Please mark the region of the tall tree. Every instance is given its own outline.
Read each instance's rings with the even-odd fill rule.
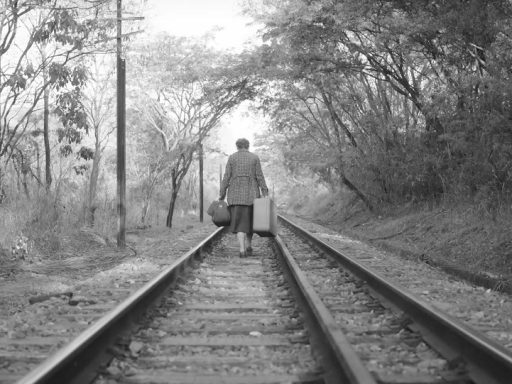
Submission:
[[[382,144],[382,152],[373,150],[367,158],[373,163],[344,162],[358,174],[370,165],[385,193],[402,189],[404,195],[417,194],[427,198],[461,187],[476,191],[479,187],[512,190],[510,155],[512,147],[508,146],[511,123],[505,110],[512,97],[511,87],[501,79],[510,79],[510,58],[504,53],[512,46],[511,31],[512,4],[507,0],[429,1],[406,2],[397,0],[374,1],[370,0],[292,0],[284,2],[268,0],[253,2],[251,13],[265,25],[264,34],[265,43],[260,50],[261,72],[266,78],[293,85],[314,84],[317,90],[310,88],[304,100],[312,100],[319,96],[332,119],[330,124],[344,133],[353,147],[364,151],[365,143]],[[368,124],[371,118],[375,123],[387,128],[377,135],[371,133],[377,131]],[[414,166],[408,167],[411,151],[420,151],[412,158]],[[374,155],[377,151],[382,155],[379,162]],[[332,135],[333,145],[340,146]],[[313,120],[315,126],[322,126]]]
[[[95,212],[97,208],[97,196],[98,180],[100,172],[100,166],[109,138],[115,129],[115,122],[112,112],[114,108],[115,98],[113,79],[114,70],[113,61],[101,56],[97,56],[89,59],[90,67],[90,75],[88,83],[84,90],[83,105],[89,128],[93,135],[92,163],[89,175],[88,191],[86,205],[86,221],[91,227],[94,223],[95,217]]]
[[[49,0],[21,1],[7,0],[2,3],[0,22],[0,105],[0,191],[3,168],[10,159],[17,145],[27,128],[30,115],[37,109],[42,98],[46,99],[50,88],[64,89],[68,85],[75,88],[83,83],[85,73],[75,60],[93,49],[97,41],[105,38],[105,25],[97,19],[97,7],[102,6],[107,0],[92,1],[85,7],[79,1],[65,0]],[[69,95],[61,100],[68,109],[70,99]],[[51,176],[47,165],[47,184],[51,183]],[[49,140],[45,140],[47,157],[49,153]],[[38,46],[43,54],[38,57],[37,52]]]
[[[214,51],[209,45],[207,40],[197,40],[179,39],[164,35],[157,41],[144,48],[145,54],[140,53],[137,58],[147,76],[139,76],[144,82],[139,86],[146,91],[142,94],[143,98],[138,100],[138,109],[148,124],[159,136],[161,152],[165,154],[165,163],[170,175],[171,194],[166,225],[171,228],[176,200],[183,180],[201,143],[212,129],[217,125],[222,117],[242,101],[253,96],[254,92],[244,68],[239,59]]]

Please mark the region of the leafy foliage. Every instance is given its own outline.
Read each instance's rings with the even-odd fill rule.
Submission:
[[[248,11],[265,25],[265,45],[258,51],[259,74],[272,81],[261,104],[272,119],[274,130],[288,133],[291,142],[310,143],[294,147],[293,157],[318,159],[302,163],[318,172],[317,163],[333,164],[340,181],[368,204],[378,200],[433,199],[450,192],[475,197],[480,190],[506,194],[512,192],[511,155],[510,85],[512,5],[506,0],[470,0],[462,2],[447,1],[295,0],[280,2],[270,1],[253,2]],[[311,151],[312,145],[322,149],[317,156]]]
[[[54,111],[61,121],[63,128],[57,130],[59,142],[76,143],[80,143],[82,139],[82,131],[87,133],[89,129],[88,118],[81,100],[81,93],[80,88],[77,87],[71,91],[60,93],[56,100],[57,105]]]
[[[86,7],[76,0],[44,0],[28,1],[4,1],[0,18],[0,54],[1,58],[0,79],[0,167],[6,166],[17,151],[17,147],[22,141],[30,122],[31,115],[41,107],[43,99],[48,100],[50,92],[56,92],[55,112],[61,120],[63,128],[59,133],[59,141],[70,143],[79,142],[81,137],[80,130],[86,132],[87,128],[80,102],[80,89],[87,79],[86,72],[82,58],[100,47],[108,29],[112,26],[112,22],[101,20],[98,16],[102,8],[108,4],[107,0],[95,0]],[[45,144],[46,162],[50,163],[47,116],[46,114],[43,132]],[[62,147],[60,151],[63,155],[69,152],[69,147]],[[51,176],[47,175],[47,182],[51,180]],[[49,163],[46,172],[50,172]]]
[[[133,58],[139,63],[139,73],[136,77],[140,79],[139,88],[145,91],[137,97],[137,111],[142,116],[143,138],[141,145],[148,149],[142,151],[139,165],[145,168],[145,184],[146,200],[150,199],[156,185],[163,183],[165,175],[169,178],[169,185],[171,192],[171,200],[167,222],[168,227],[172,226],[172,218],[175,202],[182,183],[200,146],[209,133],[219,122],[222,117],[241,102],[254,96],[255,91],[243,64],[236,57],[219,53],[208,46],[207,41],[193,40],[162,35],[159,39],[140,49],[140,53]]]

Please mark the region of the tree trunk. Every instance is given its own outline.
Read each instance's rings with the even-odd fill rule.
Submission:
[[[149,211],[151,199],[147,195],[143,202],[141,217],[141,222],[142,226],[145,226],[146,224],[146,219]]]
[[[27,178],[27,173],[24,169],[22,172],[22,178],[21,180],[24,192],[28,200],[29,198],[30,200],[30,195],[28,187]]]
[[[20,173],[17,167],[13,165],[13,168],[16,174],[16,189],[18,194],[22,193],[21,192]]]
[[[36,150],[37,161],[36,166],[37,166],[36,170],[36,174],[38,181],[38,189],[41,181],[41,169],[40,148],[38,144],[36,143],[35,142]]]
[[[148,188],[144,196],[141,215],[141,223],[144,227],[146,225],[146,221],[150,206],[153,193],[155,184],[156,184],[156,176],[155,179],[151,180],[149,184]]]
[[[426,116],[426,124],[427,140],[427,144],[431,146],[438,145],[438,137],[444,133],[444,128],[439,118],[435,116]]]
[[[186,158],[182,153],[180,160],[183,160],[183,163],[178,162],[177,166],[171,171],[171,179],[172,191],[170,204],[167,218],[166,223],[167,227],[172,228],[172,220],[176,201],[178,193],[180,189],[184,178],[187,173],[192,161],[194,150],[191,151]]]
[[[159,179],[159,173],[152,175],[148,176],[149,182],[146,191],[145,191],[143,203],[141,215],[141,223],[144,227],[146,225],[146,221],[149,210],[151,203],[152,197],[156,186]]]
[[[366,196],[349,180],[346,177],[342,171],[340,171],[341,181],[342,179],[343,184],[356,194],[359,199],[364,203],[371,213],[375,210],[372,204]]]
[[[97,185],[99,174],[99,166],[101,159],[101,150],[98,138],[95,145],[95,150],[93,158],[93,162],[91,172],[89,183],[89,190],[86,216],[87,223],[91,228],[94,224],[94,215],[97,208],[96,203],[96,199]]]
[[[4,187],[4,171],[0,161],[0,203],[1,205],[4,201],[6,197],[6,193]],[[1,162],[1,158],[0,160]]]
[[[166,225],[168,228],[172,228],[172,222],[174,210],[178,192],[177,191],[174,187],[171,195],[171,199],[169,207],[169,209],[166,221]]]
[[[45,167],[46,185],[46,189],[49,190],[52,182],[51,170],[51,166],[49,134],[49,90],[47,86],[44,91],[44,97],[43,95],[44,103],[43,126],[43,133],[45,152]],[[48,75],[45,62],[45,67],[43,70],[44,83],[46,84],[48,81]]]
[[[352,133],[344,123],[336,112],[331,100],[327,96],[323,91],[322,93],[323,99],[326,106],[329,112],[334,129],[338,127],[342,129],[346,136],[349,140],[351,144],[354,148],[358,148],[357,143]]]

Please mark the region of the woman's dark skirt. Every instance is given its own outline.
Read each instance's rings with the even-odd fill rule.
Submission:
[[[251,234],[253,232],[252,228],[253,220],[253,205],[232,205],[229,206],[231,218],[231,221],[229,230],[234,233],[242,232]]]

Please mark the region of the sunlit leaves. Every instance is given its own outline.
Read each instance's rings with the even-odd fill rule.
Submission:
[[[82,175],[89,169],[89,165],[85,164],[79,164],[81,165],[73,166],[73,168],[74,170],[77,175]]]
[[[69,84],[75,87],[79,87],[83,85],[87,79],[86,71],[84,67],[79,66],[72,68],[68,66],[58,63],[52,63],[50,66],[48,71],[50,79],[50,82],[54,84],[57,90]]]
[[[0,157],[14,151],[17,144],[21,142],[18,137],[24,134],[34,110],[42,108],[43,95],[47,95],[51,102],[55,91],[62,93],[57,98],[55,109],[63,125],[59,140],[65,142],[80,142],[80,130],[86,132],[88,128],[79,101],[79,90],[87,80],[86,71],[81,65],[77,65],[75,60],[97,48],[106,35],[107,29],[112,27],[112,21],[103,21],[99,18],[100,8],[106,4],[106,0],[91,1],[87,7],[83,7],[83,2],[70,0],[2,1],[0,20],[0,55],[2,55],[2,65],[0,69],[1,118],[4,123],[0,125]],[[62,152],[67,153],[68,148],[64,148]],[[76,92],[75,96],[68,92]],[[51,152],[48,147],[45,152]]]
[[[78,143],[81,141],[82,137],[81,133],[77,130],[72,128],[67,128],[65,129],[61,128],[57,130],[58,140],[59,142]],[[67,151],[71,149],[71,147],[67,145],[63,146],[66,147],[70,147],[64,150],[64,152],[67,156],[71,153]]]
[[[68,144],[66,145],[65,145],[60,148],[60,152],[61,156],[66,157],[70,155],[73,151],[72,146]]]
[[[83,132],[87,133],[89,128],[87,117],[84,107],[81,101],[81,95],[79,87],[70,91],[59,94],[57,98],[57,106],[54,111],[59,117],[63,127],[57,130],[58,138],[58,143],[65,143],[60,149],[61,155],[66,157],[70,155],[73,150],[71,144],[77,144],[81,142]],[[77,154],[77,158],[86,160],[90,160],[94,153],[88,148],[82,147]]]
[[[88,132],[88,124],[87,117],[81,102],[81,93],[79,89],[74,89],[71,91],[62,93],[57,96],[57,107],[55,108],[55,112],[60,118],[62,123],[65,127],[69,127],[73,126],[86,132]]]
[[[82,146],[78,152],[77,154],[77,158],[80,158],[87,161],[92,159],[94,155],[94,151],[90,148],[88,147]]]
[[[15,91],[17,91],[25,89],[27,84],[27,78],[23,74],[18,72],[11,75],[7,81],[6,80],[5,85],[9,87]]]
[[[35,30],[33,36],[34,42],[43,43],[55,42],[70,49],[81,50],[85,44],[90,44],[88,39],[92,34],[101,33],[107,28],[113,27],[110,22],[99,23],[97,19],[85,18],[79,15],[78,10],[70,7],[56,7],[49,15],[48,19]]]

